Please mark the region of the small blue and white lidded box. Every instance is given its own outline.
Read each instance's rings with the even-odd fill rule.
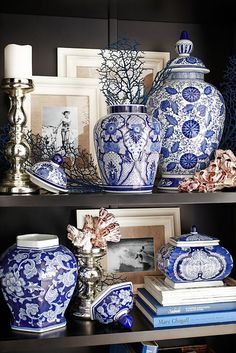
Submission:
[[[179,236],[170,237],[168,243],[160,248],[157,254],[157,268],[166,276],[165,281],[167,284],[174,288],[202,287],[205,286],[218,286],[223,285],[223,279],[229,275],[233,267],[233,260],[231,255],[227,249],[219,245],[219,239],[198,233],[196,226],[192,226],[191,232],[187,234],[183,234]]]

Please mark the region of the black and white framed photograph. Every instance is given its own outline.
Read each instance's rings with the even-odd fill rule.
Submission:
[[[108,243],[106,256],[103,257],[102,266],[106,274],[112,273],[121,275],[124,279],[132,282],[135,293],[138,288],[143,286],[145,275],[161,275],[160,271],[157,269],[155,260],[158,250],[163,245],[167,243],[169,238],[172,236],[181,234],[180,208],[141,208],[137,209],[133,208],[131,209],[109,209],[110,213],[114,214],[116,221],[120,226],[121,238],[118,243]],[[99,209],[77,209],[77,227],[82,229],[85,217],[87,215],[97,216]]]

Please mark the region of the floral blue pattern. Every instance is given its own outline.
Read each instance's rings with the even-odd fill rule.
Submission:
[[[198,88],[194,87],[190,87],[192,86],[188,87],[187,87],[183,89],[182,94],[183,97],[186,101],[191,102],[195,102],[199,100],[200,96],[200,92]]]
[[[128,192],[149,192],[153,189],[158,163],[161,146],[160,139],[160,124],[156,116],[152,117],[145,113],[145,106],[131,105],[127,105],[128,109],[121,105],[111,107],[114,112],[99,120],[94,127],[94,137],[96,153],[105,191]],[[140,106],[140,112],[136,111]]]
[[[192,153],[185,153],[187,154],[183,154],[180,159],[180,163],[183,168],[187,169],[191,169],[195,167],[197,163],[198,160],[196,155]]]
[[[188,120],[183,124],[182,129],[183,135],[188,138],[193,138],[197,136],[200,130],[200,127],[198,122],[193,119],[189,120]]]

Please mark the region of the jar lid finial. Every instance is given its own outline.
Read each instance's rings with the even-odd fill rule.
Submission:
[[[189,35],[187,31],[182,31],[180,37],[180,41],[179,39],[176,43],[176,47],[175,47],[177,54],[182,57],[190,56],[191,53],[193,49],[193,44],[191,40],[189,39]]]

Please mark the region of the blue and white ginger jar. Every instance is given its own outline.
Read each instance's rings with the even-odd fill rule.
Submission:
[[[184,178],[191,177],[199,170],[204,169],[208,166],[211,157],[213,153],[218,147],[221,138],[224,125],[225,115],[225,106],[223,98],[220,92],[212,85],[204,81],[204,74],[208,73],[209,71],[200,59],[190,55],[193,48],[193,43],[188,39],[188,35],[185,31],[181,33],[181,38],[176,44],[176,50],[179,56],[171,61],[167,67],[167,77],[161,89],[153,93],[149,99],[147,105],[154,117],[160,121],[162,134],[162,146],[159,164],[161,179],[158,185],[158,189],[169,190],[177,190],[179,184]]]
[[[110,192],[151,192],[154,185],[159,158],[160,148],[160,128],[158,120],[147,114],[145,105],[116,105],[108,107],[108,115],[98,120],[94,128],[94,134],[95,148],[99,167],[105,191]]]
[[[233,267],[233,260],[231,255],[227,249],[219,245],[219,239],[198,233],[194,225],[190,233],[174,237],[170,237],[168,243],[160,248],[157,254],[157,268],[174,283],[195,282],[210,281],[221,281],[229,275]]]
[[[57,235],[43,234],[26,234],[17,236],[17,242],[12,246],[1,256],[0,271],[1,288],[5,299],[12,314],[13,319],[11,325],[12,329],[33,332],[43,332],[62,327],[66,325],[64,314],[69,303],[75,288],[77,279],[77,263],[75,258],[71,251],[60,244]]]

